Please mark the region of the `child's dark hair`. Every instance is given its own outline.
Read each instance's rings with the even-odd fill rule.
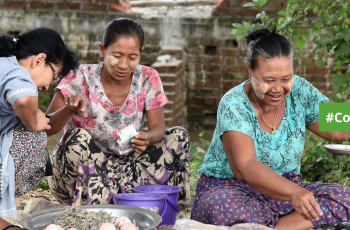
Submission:
[[[110,45],[112,43],[119,37],[123,36],[130,37],[134,36],[138,37],[138,38],[140,42],[140,51],[141,53],[144,41],[144,32],[142,28],[138,23],[131,19],[123,18],[119,18],[111,21],[107,26],[104,33],[103,40],[104,48],[107,49]]]
[[[36,28],[17,37],[13,36],[5,35],[0,36],[0,57],[4,57],[15,56],[19,60],[24,59],[30,56],[34,55],[38,55],[40,53],[46,53],[46,61],[62,67],[61,75],[67,75],[71,70],[75,70],[79,66],[80,62],[76,51],[72,51],[63,41],[60,35],[55,31],[51,29],[47,28]]]
[[[251,68],[254,72],[257,66],[257,61],[260,56],[268,59],[276,57],[282,57],[280,56],[286,57],[293,56],[293,48],[290,42],[283,36],[277,33],[276,32],[276,27],[272,32],[266,28],[261,28],[263,29],[258,29],[251,32],[246,36],[248,46],[251,41],[255,41],[251,46],[251,50],[249,56],[249,60]]]

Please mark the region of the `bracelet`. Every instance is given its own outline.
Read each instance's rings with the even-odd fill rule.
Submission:
[[[10,225],[6,227],[1,230],[6,230],[13,227],[20,228],[22,227],[15,225]]]

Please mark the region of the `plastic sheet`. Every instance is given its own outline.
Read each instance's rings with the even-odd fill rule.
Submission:
[[[54,203],[45,199],[46,198],[30,198],[24,208],[22,212],[17,214],[17,221],[19,221],[19,222],[26,217],[31,215],[32,214],[42,210],[51,209],[53,208],[64,207],[64,206],[60,204]]]
[[[188,219],[181,219],[177,221],[176,222],[174,228],[176,230],[271,230],[271,228],[262,225],[245,223],[243,224],[238,224],[230,227],[228,226],[220,226],[205,224],[199,222],[194,220]]]

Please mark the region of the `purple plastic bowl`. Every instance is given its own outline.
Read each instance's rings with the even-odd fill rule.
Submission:
[[[177,203],[178,203],[179,192],[181,192],[182,188],[176,186],[166,185],[147,185],[143,186],[134,187],[132,192],[139,193],[156,194],[160,194],[164,196],[166,200],[165,205],[163,203],[160,210],[160,214],[164,212],[164,215],[162,221],[159,225],[159,226],[166,225],[174,225],[176,221],[176,213],[180,211],[180,208]]]
[[[161,218],[164,214],[164,210],[161,214],[159,213],[161,207],[165,202],[165,197],[159,194],[139,193],[120,193],[122,194],[117,194],[113,196],[113,200],[114,204],[123,205],[130,205],[135,206],[149,210],[154,212],[161,215]]]

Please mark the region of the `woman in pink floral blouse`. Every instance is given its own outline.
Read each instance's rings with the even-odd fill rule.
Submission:
[[[164,119],[164,106],[168,101],[163,89],[160,77],[156,71],[149,67],[140,65],[140,55],[143,48],[144,33],[141,26],[131,19],[119,18],[110,22],[105,30],[103,41],[99,46],[100,56],[104,59],[104,63],[81,65],[76,73],[72,72],[62,80],[55,90],[55,95],[47,112],[61,114],[50,120],[51,129],[47,133],[52,136],[64,127],[64,135],[56,147],[53,158],[54,170],[54,175],[48,179],[50,188],[58,201],[71,205],[100,204],[109,203],[113,195],[122,192],[132,192],[132,188],[139,185],[158,184],[175,185],[183,188],[179,200],[189,199],[189,180],[188,161],[189,137],[185,129],[181,127],[174,127],[166,130]],[[129,154],[124,154],[117,142],[117,132],[132,124],[139,133],[131,140],[134,151]],[[145,118],[147,118],[148,132],[142,132]]]

